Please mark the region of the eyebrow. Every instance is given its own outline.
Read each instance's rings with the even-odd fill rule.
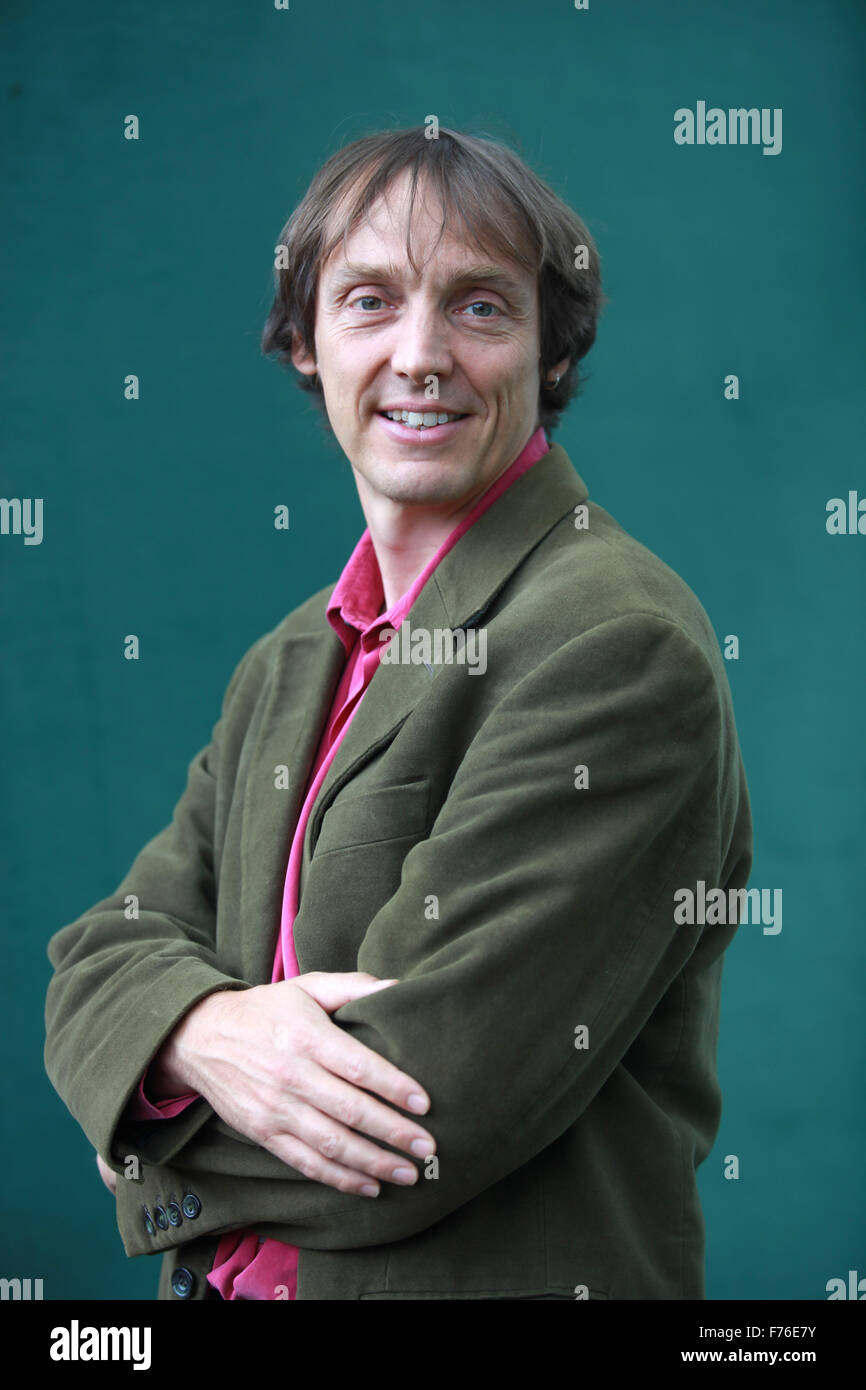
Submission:
[[[445,288],[473,285],[484,285],[502,290],[504,294],[519,298],[525,297],[527,290],[525,286],[497,265],[490,263],[479,263],[460,268],[445,279]],[[390,284],[400,279],[400,269],[390,264],[378,266],[366,263],[344,262],[334,271],[331,289],[336,291],[357,283]]]

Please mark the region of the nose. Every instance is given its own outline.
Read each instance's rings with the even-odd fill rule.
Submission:
[[[419,386],[426,385],[429,376],[438,378],[448,376],[454,367],[448,339],[448,327],[439,308],[427,302],[409,300],[395,328],[396,339],[391,361],[392,369],[397,376],[406,377]]]

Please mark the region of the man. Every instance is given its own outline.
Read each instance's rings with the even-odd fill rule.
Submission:
[[[171,824],[143,849],[115,892],[51,939],[45,1063],[51,1080],[97,1150],[127,1254],[164,1253],[160,1298],[698,1299],[704,1296],[704,1233],[694,1171],[712,1147],[721,1113],[715,1065],[722,955],[736,927],[677,925],[674,893],[699,881],[725,889],[745,887],[752,859],[749,804],[725,671],[709,620],[686,584],[595,504],[550,431],[575,390],[602,300],[597,252],[585,225],[513,153],[493,142],[442,130],[434,141],[413,130],[366,137],[326,163],[280,237],[284,252],[265,340],[316,394],[353,471],[368,526],[342,574],[254,644],[234,672],[211,743],[195,758]]]

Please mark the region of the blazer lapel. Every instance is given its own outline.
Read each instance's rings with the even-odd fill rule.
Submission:
[[[497,594],[529,552],[562,517],[589,494],[563,449],[555,444],[484,512],[435,568],[404,620],[412,630],[456,629],[476,625]],[[323,817],[341,788],[391,739],[431,685],[436,670],[416,662],[380,664],[351,721],[318,794],[305,831],[302,865],[302,882],[308,868]]]
[[[342,787],[384,746],[392,740],[399,728],[431,686],[435,671],[422,664],[380,663],[355,712],[325,777],[308,821],[305,836],[301,881],[308,867],[324,814]],[[448,616],[438,588],[429,581],[418,596],[406,620],[412,627],[441,628],[448,626]]]

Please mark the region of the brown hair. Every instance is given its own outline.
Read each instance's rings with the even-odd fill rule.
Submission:
[[[302,389],[313,393],[327,419],[320,380],[297,371],[291,359],[293,329],[309,351],[313,351],[318,275],[334,248],[343,241],[403,170],[412,170],[409,228],[419,179],[423,177],[439,196],[443,212],[440,240],[450,216],[455,216],[468,240],[481,250],[494,250],[538,275],[541,379],[538,413],[539,424],[551,433],[567,403],[580,392],[579,362],[594,344],[598,316],[607,298],[602,292],[599,255],[584,222],[511,150],[499,142],[439,127],[438,138],[428,138],[425,126],[364,136],[337,152],[316,173],[305,196],[280,233],[279,244],[285,248],[285,266],[275,270],[275,296],[262,334],[262,350],[293,370]],[[345,196],[345,216],[325,244],[325,235],[334,206]],[[565,356],[570,364],[555,388],[545,380],[550,369]],[[576,250],[585,246],[587,268],[575,268]],[[417,272],[407,231],[406,250],[410,265]]]

